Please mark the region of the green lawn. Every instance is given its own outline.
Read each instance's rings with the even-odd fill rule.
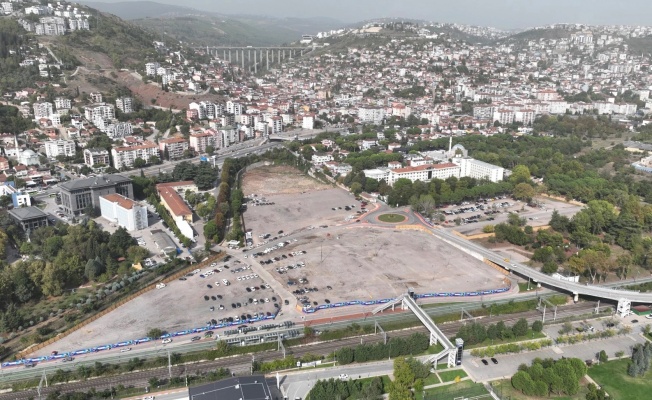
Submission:
[[[444,371],[438,372],[438,373],[440,377],[443,382],[451,382],[455,380],[458,375],[461,379],[467,376],[466,372],[461,369],[457,369],[459,370],[454,370]]]
[[[437,354],[444,350],[443,346],[438,342],[436,345],[431,345],[425,353],[426,354],[432,355]]]
[[[382,222],[391,223],[397,223],[402,222],[407,219],[406,218],[405,216],[399,214],[389,213],[387,214],[383,214],[379,216],[378,215],[378,220]]]
[[[455,383],[430,389],[425,391],[425,400],[452,400],[459,398],[470,398],[488,393],[482,384],[469,381],[462,381],[464,382]],[[422,393],[415,393],[415,400],[424,400]]]
[[[529,328],[526,335],[509,339],[503,340],[495,340],[487,339],[481,343],[467,346],[465,344],[465,349],[471,349],[475,348],[482,347],[494,346],[504,344],[519,342],[536,339],[541,339],[546,337],[545,333],[539,332],[534,332]]]
[[[588,375],[595,380],[598,384],[602,386],[612,399],[625,400],[629,400],[648,399],[652,390],[652,372],[643,377],[633,378],[627,375],[627,367],[629,362],[628,358],[606,362],[589,368]]]
[[[437,375],[438,374],[435,374],[431,373],[428,377],[424,379],[424,386],[427,386],[441,383],[441,381]]]

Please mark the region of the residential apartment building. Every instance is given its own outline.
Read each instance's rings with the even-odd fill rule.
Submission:
[[[52,113],[53,115],[53,104],[49,102],[38,102],[33,104],[33,109],[34,119],[38,121],[39,119],[44,118],[49,118]]]
[[[72,103],[70,99],[65,98],[61,97],[56,97],[54,103],[57,110],[68,110],[72,108]]]
[[[128,231],[140,230],[148,227],[147,208],[141,205],[135,201],[117,193],[100,196],[100,209],[102,217],[123,227]]]
[[[244,108],[242,104],[231,101],[227,101],[226,104],[226,112],[234,115],[237,116],[242,114],[244,110]]]
[[[110,166],[110,158],[109,153],[106,149],[98,148],[88,148],[83,150],[84,158],[84,162],[86,166],[92,167],[98,165]]]
[[[207,132],[191,135],[189,137],[189,147],[197,153],[201,154],[206,153],[206,148],[211,145],[214,149],[218,148],[215,145],[215,131],[205,131]]]
[[[116,107],[124,113],[129,113],[133,112],[133,99],[130,97],[121,97],[116,99]]]
[[[84,110],[84,115],[87,120],[95,123],[95,119],[96,120],[100,118],[107,119],[115,119],[115,110],[113,105],[103,103],[86,106]]]
[[[74,157],[76,153],[76,145],[74,140],[66,140],[61,139],[57,140],[50,140],[45,142],[44,145],[47,158],[53,159],[59,156]]]
[[[140,144],[128,147],[118,147],[111,150],[114,166],[117,169],[133,167],[134,161],[138,158],[147,161],[152,156],[161,158],[158,146],[154,143],[149,141],[145,141]]]
[[[304,115],[302,121],[302,128],[305,129],[310,129],[310,130],[314,129],[314,125],[315,119],[314,115]]]
[[[360,122],[365,123],[381,124],[385,116],[385,111],[383,108],[375,107],[359,107],[358,110],[358,118]]]
[[[89,93],[89,98],[92,103],[102,103],[103,101],[103,96],[101,92],[93,92]]]
[[[167,154],[170,160],[182,158],[185,151],[189,149],[189,143],[187,139],[181,138],[171,138],[167,139],[163,139],[159,141],[159,149],[161,154],[165,154],[167,149]]]
[[[157,62],[151,62],[145,64],[145,69],[146,75],[151,76],[155,76],[158,68],[160,67],[160,64]]]

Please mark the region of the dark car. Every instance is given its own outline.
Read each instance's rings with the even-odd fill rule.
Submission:
[[[199,336],[195,336],[191,338],[191,342],[197,341],[201,340],[201,337]]]
[[[498,360],[497,359],[492,357],[491,360],[493,364],[498,364]]]
[[[634,319],[630,322],[633,323],[637,323],[640,322],[636,319]]]
[[[606,327],[609,328],[613,328],[615,325],[615,323],[611,322],[610,322],[606,324]]]
[[[217,295],[218,300],[219,299],[223,299],[223,296],[221,295]]]
[[[208,295],[204,295],[204,300],[207,301],[208,301],[210,297]]]
[[[212,285],[208,284],[207,285],[206,284],[207,288],[212,289]]]
[[[284,304],[287,305],[289,305],[289,300],[285,299],[287,300],[284,300]]]
[[[211,296],[211,300],[216,301],[217,300],[216,296]]]
[[[184,277],[182,277],[178,279],[181,281],[185,281],[188,279]]]
[[[231,307],[235,309],[236,308],[236,304],[234,302],[233,304],[232,302]]]
[[[481,361],[485,366],[489,365],[488,361],[485,359],[481,359]]]
[[[239,308],[242,306],[241,303],[237,302],[239,303],[236,303],[236,306]]]

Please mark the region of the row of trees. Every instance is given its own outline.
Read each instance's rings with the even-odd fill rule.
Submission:
[[[511,381],[513,387],[528,396],[546,397],[552,394],[558,396],[563,394],[571,396],[577,394],[579,387],[579,381],[587,373],[587,366],[581,359],[575,358],[564,358],[557,360],[535,358],[529,368],[526,364],[521,364],[517,373],[512,376]]]
[[[652,343],[646,341],[645,344],[637,344],[633,347],[631,361],[629,365],[627,373],[632,377],[636,377],[645,375],[650,368],[650,364],[652,359]]]
[[[309,398],[313,400],[323,400],[344,399],[353,398],[363,400],[376,400],[381,398],[384,391],[384,386],[382,378],[376,377],[370,381],[363,383],[358,380],[342,380],[338,379],[318,380],[309,393]]]
[[[486,325],[476,322],[462,326],[456,335],[457,338],[462,338],[466,345],[471,345],[483,343],[486,339],[495,340],[502,340],[523,337],[528,333],[529,326],[526,318],[520,318],[513,326],[508,327],[502,320],[495,324]],[[541,332],[543,328],[543,323],[538,320],[533,322],[531,328],[533,332]]]
[[[420,354],[427,350],[429,346],[429,342],[428,337],[421,333],[416,333],[406,338],[393,338],[389,340],[387,344],[380,343],[374,344],[363,344],[359,345],[354,348],[346,347],[341,348],[335,352],[335,356],[338,363],[345,365],[354,362],[365,362],[383,359],[387,357],[397,357],[405,355],[413,355]]]

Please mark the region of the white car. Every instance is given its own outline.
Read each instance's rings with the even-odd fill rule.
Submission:
[[[172,342],[172,339],[170,338],[165,338],[167,339],[163,339],[161,343],[164,344],[168,344]]]
[[[216,281],[215,284],[216,287],[221,285],[220,284],[220,283]]]
[[[156,398],[153,396],[147,396],[142,399],[144,400],[153,400]]]
[[[652,314],[649,314],[644,317],[647,319],[652,319]]]
[[[120,350],[121,353],[128,352],[132,350],[130,346],[129,348],[124,348]]]
[[[161,289],[166,287],[166,284],[164,283],[159,283],[156,285],[156,289]]]
[[[348,380],[349,378],[350,377],[346,374],[340,374],[338,378],[341,380]]]

